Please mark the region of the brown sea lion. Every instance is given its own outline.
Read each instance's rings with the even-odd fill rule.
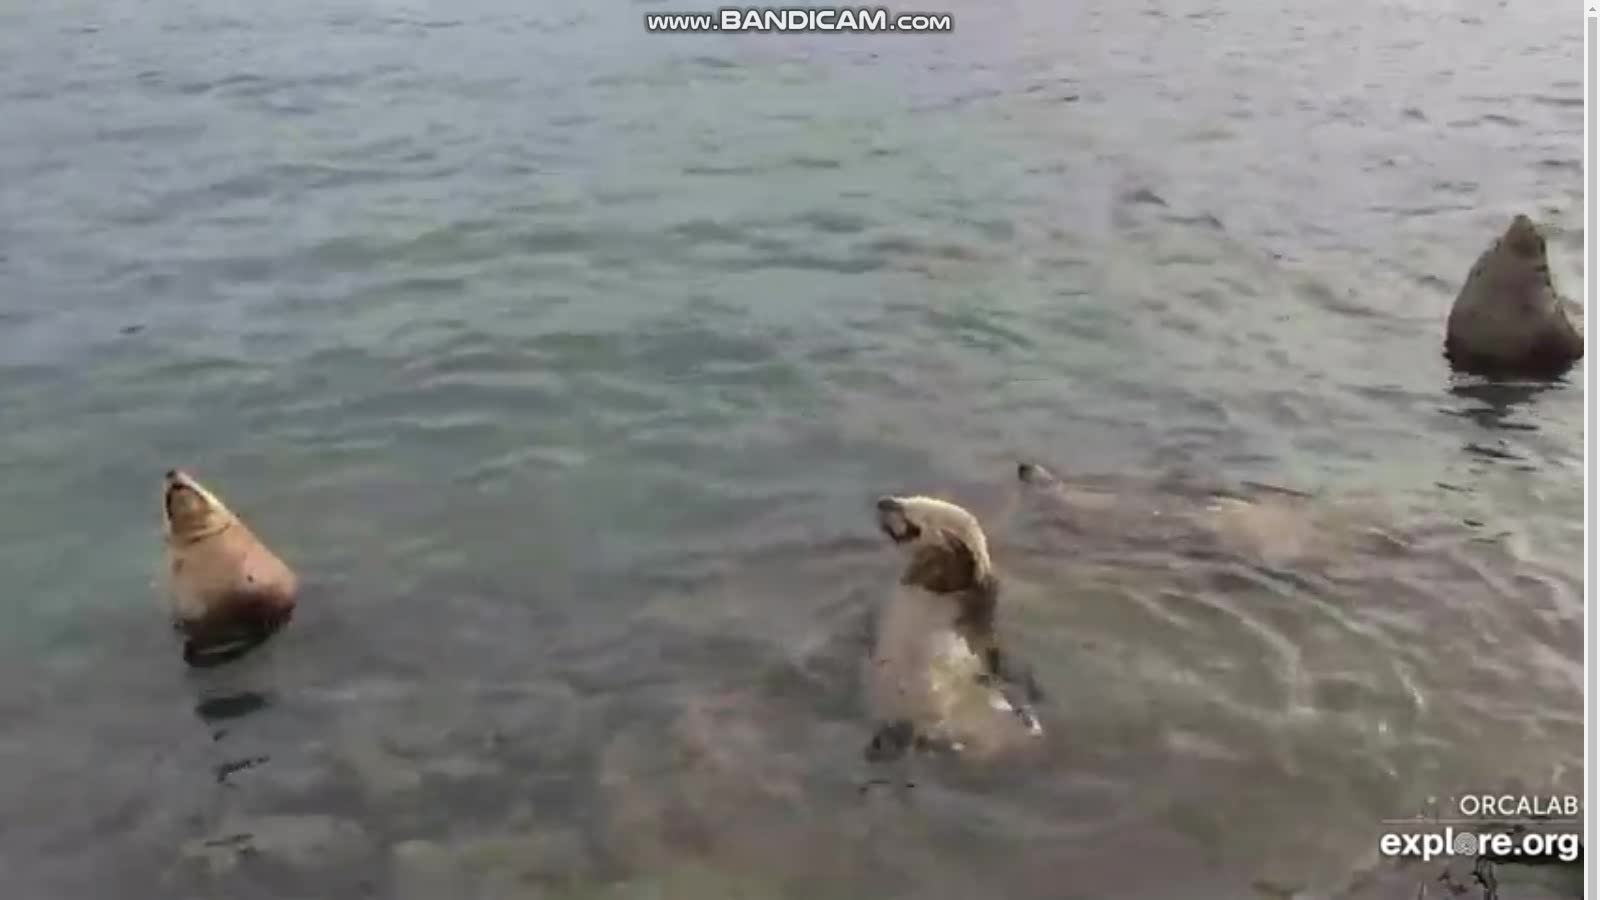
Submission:
[[[893,542],[909,551],[909,562],[878,612],[873,649],[866,664],[865,681],[869,705],[880,726],[866,752],[873,761],[895,758],[912,746],[945,748],[976,756],[990,756],[1042,735],[1043,729],[1031,706],[1040,697],[1037,685],[1002,651],[994,624],[1000,586],[983,529],[970,511],[947,501],[924,496],[886,497],[877,500],[878,526]]]
[[[1558,296],[1550,273],[1545,238],[1527,215],[1517,214],[1501,236],[1481,254],[1470,271],[1448,315],[1444,353],[1453,368],[1461,372],[1496,377],[1555,378],[1566,372],[1584,353],[1582,334],[1568,317],[1565,301]]]
[[[268,548],[220,499],[183,471],[173,469],[165,474],[162,504],[167,578],[174,626],[185,639],[184,658],[192,665],[205,665],[237,657],[271,636],[290,620],[297,600],[298,579],[293,570]]]

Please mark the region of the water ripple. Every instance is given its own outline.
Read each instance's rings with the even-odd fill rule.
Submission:
[[[1581,774],[1580,375],[1536,389],[1452,378],[1440,357],[1441,325],[1465,267],[1515,208],[1545,220],[1557,274],[1576,278],[1582,246],[1574,33],[1538,4],[1505,7],[1480,23],[1418,3],[1150,6],[956,3],[963,37],[661,36],[580,3],[310,7],[158,2],[134,14],[94,0],[69,12],[38,4],[1,11],[0,392],[0,560],[10,580],[0,707],[29,740],[0,739],[1,863],[23,896],[92,896],[107,883],[215,893],[384,893],[406,873],[450,873],[449,895],[520,882],[537,892],[624,881],[697,895],[765,891],[787,876],[800,893],[1041,895],[1066,883],[1085,896],[1247,893],[1263,883],[1310,895],[1370,854],[1375,823],[1424,798],[1515,779],[1561,793]],[[1043,678],[1058,722],[1036,765],[976,773],[929,762],[914,822],[859,786],[858,670],[871,603],[893,584],[898,561],[872,527],[870,499],[889,489],[949,494],[981,512],[1005,580],[1002,629]],[[266,654],[192,678],[165,664],[169,636],[144,596],[159,545],[151,481],[176,460],[195,467],[306,575],[304,614]],[[1196,500],[1152,472],[1166,468],[1301,487],[1318,515],[1243,534],[1350,540],[1314,561],[1258,560],[1179,514]],[[1042,522],[1016,513],[1016,459],[1050,453],[1115,485],[1096,515]],[[1333,511],[1364,490],[1390,502],[1375,522]]]

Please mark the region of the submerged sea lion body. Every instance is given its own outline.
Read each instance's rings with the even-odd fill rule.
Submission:
[[[1506,230],[1475,262],[1454,302],[1447,321],[1445,354],[1453,368],[1463,372],[1488,376],[1557,377],[1583,357],[1583,336],[1568,316],[1564,303],[1556,291],[1550,274],[1545,240],[1536,225],[1526,215],[1516,215]]]
[[[184,658],[193,664],[236,657],[280,630],[291,619],[298,596],[298,579],[294,571],[275,554],[216,496],[181,470],[166,473],[162,502],[167,577],[173,625],[185,639]]]
[[[880,726],[867,753],[874,759],[892,758],[913,745],[944,747],[979,756],[989,756],[1041,735],[1043,730],[1029,705],[1039,697],[1031,678],[1020,677],[999,644],[994,625],[999,586],[982,529],[970,512],[946,501],[925,497],[884,497],[877,504],[880,528],[897,544],[909,550],[909,563],[878,612],[873,646],[864,677],[869,705]]]
[[[1152,482],[1124,479],[1064,478],[1038,463],[1024,462],[1017,467],[1017,477],[1036,496],[1048,501],[1044,510],[1052,527],[1067,530],[1084,550],[1113,548],[1126,552],[1152,551],[1214,558],[1223,556],[1269,567],[1319,565],[1339,560],[1358,548],[1392,548],[1404,542],[1384,529],[1376,510],[1355,502],[1335,503],[1320,502],[1311,494],[1272,485],[1249,483],[1226,487],[1176,477]]]

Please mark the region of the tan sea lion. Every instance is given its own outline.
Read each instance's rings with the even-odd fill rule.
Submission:
[[[1404,546],[1404,540],[1388,531],[1380,509],[1356,496],[1335,501],[1283,486],[1247,481],[1229,486],[1180,476],[1157,479],[1064,477],[1035,462],[1021,462],[1016,469],[1019,481],[1049,505],[1045,509],[1052,524],[1070,529],[1080,550],[1145,547],[1208,557],[1225,556],[1269,567],[1320,567],[1359,551],[1378,552]]]
[[[1558,295],[1550,273],[1545,238],[1527,215],[1517,214],[1501,236],[1481,254],[1470,271],[1448,315],[1444,354],[1456,371],[1488,376],[1556,378],[1584,356],[1583,336],[1567,315],[1566,304]]]
[[[893,542],[909,551],[909,563],[878,612],[873,645],[864,676],[869,706],[880,726],[866,752],[870,760],[894,759],[912,746],[945,748],[976,756],[990,756],[1042,735],[1043,729],[1031,707],[1039,698],[1038,688],[1001,650],[994,624],[1000,587],[983,529],[970,511],[944,500],[920,496],[879,498],[876,505],[879,527]]]
[[[236,658],[275,633],[291,619],[298,595],[298,579],[293,570],[268,548],[220,499],[183,471],[173,469],[165,474],[162,507],[165,541],[166,569],[174,627],[185,637],[184,657],[192,666]]]

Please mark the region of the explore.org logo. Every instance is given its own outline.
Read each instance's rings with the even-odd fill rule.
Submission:
[[[1453,826],[1445,826],[1440,832],[1385,833],[1379,840],[1379,852],[1388,857],[1416,857],[1426,861],[1445,856],[1472,857],[1486,856],[1515,861],[1519,858],[1556,859],[1565,862],[1577,862],[1582,856],[1582,832],[1542,833],[1527,831],[1521,833],[1457,831]]]
[[[1470,793],[1448,798],[1449,813],[1441,815],[1439,798],[1429,797],[1426,810],[1409,819],[1385,820],[1392,830],[1379,838],[1379,853],[1389,857],[1416,857],[1426,861],[1443,856],[1468,857],[1511,862],[1540,860],[1573,863],[1582,860],[1582,823],[1579,797],[1565,794],[1533,795]]]

